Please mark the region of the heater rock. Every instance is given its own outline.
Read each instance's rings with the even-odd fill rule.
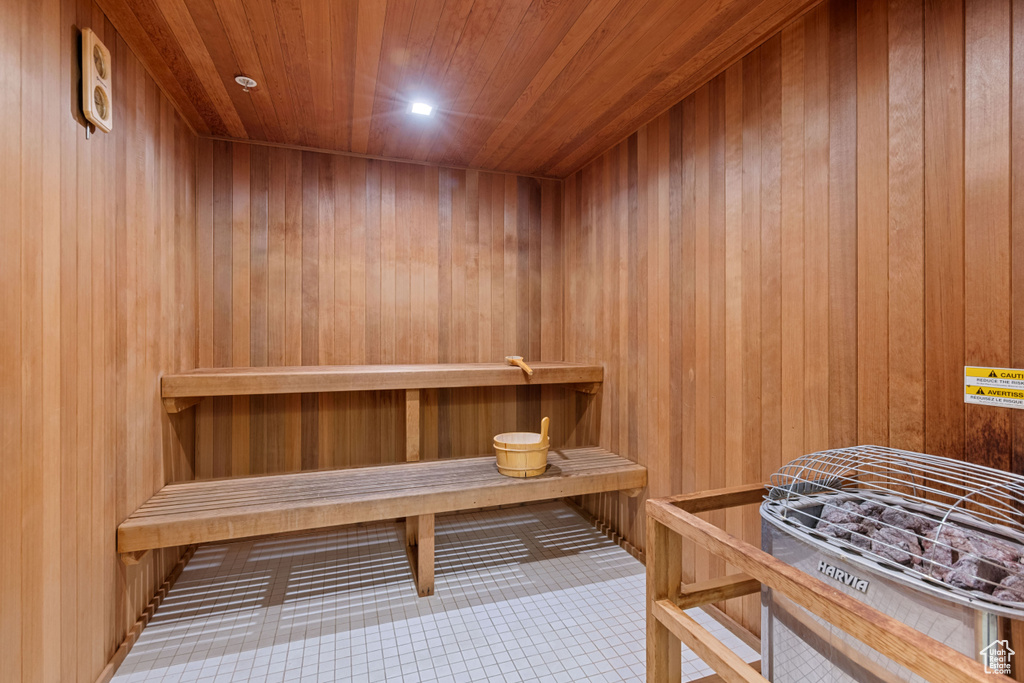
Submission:
[[[967,536],[973,553],[982,557],[989,559],[1006,567],[1013,567],[1017,565],[1020,555],[1018,549],[1007,543],[995,538],[985,536],[975,533],[968,532]]]
[[[1010,574],[1001,581],[993,593],[993,597],[1002,600],[1016,602],[1024,602],[1024,575],[1020,574]],[[1018,567],[1019,569],[1024,570],[1024,567]]]
[[[861,514],[869,518],[879,518],[887,507],[877,501],[869,500],[864,500],[859,505]]]
[[[920,533],[925,533],[935,527],[935,523],[924,517],[906,510],[897,506],[885,507],[880,514],[880,521],[887,525]]]
[[[889,527],[885,527],[876,531],[871,537],[871,552],[904,566],[911,566],[916,558],[919,562],[922,551],[916,537],[907,531]]]
[[[826,522],[834,524],[848,524],[855,523],[859,524],[862,518],[860,506],[855,502],[851,501],[847,501],[838,506],[826,504],[821,518]]]
[[[865,535],[865,533],[859,533],[855,534],[851,533],[850,539],[850,543],[854,546],[863,550],[870,551],[872,542],[869,536]]]
[[[968,555],[959,559],[953,566],[946,579],[947,583],[956,587],[990,593],[1005,578],[1007,573],[1004,567],[991,561],[986,560],[975,555]]]
[[[851,534],[863,534],[864,532],[862,525],[855,523],[848,523],[834,524],[826,522],[819,525],[818,530],[824,534],[836,538],[845,540],[850,539]]]

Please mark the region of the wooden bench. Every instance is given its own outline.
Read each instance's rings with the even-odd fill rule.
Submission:
[[[618,490],[634,496],[646,485],[646,469],[600,448],[581,448],[550,451],[548,471],[539,477],[518,480],[498,474],[493,458],[420,461],[420,390],[438,388],[563,385],[589,395],[597,392],[603,379],[602,365],[559,362],[531,362],[532,375],[507,363],[209,368],[162,376],[161,397],[168,413],[182,412],[209,396],[221,396],[395,390],[406,391],[406,463],[347,470],[320,471],[168,484],[118,527],[118,548],[125,563],[134,564],[151,549],[314,529],[353,523],[405,518],[405,542],[419,595],[433,594],[434,514]]]
[[[594,393],[603,380],[603,367],[599,365],[561,362],[530,362],[534,374],[530,377],[517,367],[498,363],[262,367],[254,368],[207,368],[162,376],[161,393],[166,410],[172,413],[179,412],[210,396],[258,395],[297,393],[314,393],[442,388],[512,386],[528,386],[562,384],[586,393]]]
[[[127,562],[135,561],[150,549],[219,541],[406,517],[405,542],[418,592],[422,597],[434,593],[434,514],[619,490],[635,497],[647,483],[646,468],[598,447],[555,450],[549,452],[547,473],[526,480],[499,475],[493,457],[423,461],[341,470],[317,471],[168,484],[118,527],[118,549]]]

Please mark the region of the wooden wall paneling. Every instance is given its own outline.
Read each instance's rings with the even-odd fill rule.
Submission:
[[[323,363],[497,361],[514,352],[538,359],[562,357],[561,183],[503,175],[352,158],[337,155],[218,141],[203,141],[196,183],[210,190],[199,194],[200,244],[213,244],[208,278],[200,277],[200,310],[200,346],[211,344],[212,363],[316,364]],[[362,465],[393,461],[403,445],[404,395],[370,392],[361,394],[289,396],[223,400],[208,416],[201,413],[197,465],[198,477]],[[559,444],[575,430],[574,391],[511,388],[494,390],[471,389],[424,392],[421,403],[423,457],[448,457],[489,453],[494,433],[518,428],[534,430],[546,410],[555,422],[554,443]]]
[[[6,295],[0,305],[0,315],[6,323],[0,332],[0,346],[3,350],[0,366],[0,411],[0,436],[16,452],[21,450],[23,439],[21,416],[23,409],[21,360],[22,354],[22,265],[21,164],[5,164],[0,172],[0,193],[13,200],[11,208],[0,224],[1,264]],[[0,584],[4,589],[0,595],[0,631],[11,661],[9,671],[19,678],[23,671],[22,649],[23,641],[22,625],[25,620],[20,592],[24,568],[22,554],[20,525],[4,524],[0,536]],[[7,18],[3,32],[3,60],[0,76],[3,80],[3,93],[0,105],[3,119],[21,127],[22,115],[22,64],[20,32],[25,21],[23,6],[8,2],[4,9]],[[22,514],[22,470],[31,467],[19,457],[6,465],[0,479],[1,509],[5,519],[20,519]],[[22,141],[20,136],[8,135],[0,145],[6,159],[22,159]]]
[[[695,198],[695,302],[696,370],[695,395],[704,399],[695,402],[696,426],[696,443],[695,462],[697,490],[709,490],[715,488],[711,478],[712,461],[717,455],[712,452],[711,395],[712,390],[711,357],[712,342],[710,293],[711,285],[710,257],[711,253],[710,198],[710,87],[704,86],[693,95],[694,117],[694,141],[693,154]],[[695,578],[699,581],[713,576],[709,553],[698,553],[695,562]]]
[[[762,155],[760,168],[761,182],[760,210],[761,230],[760,246],[761,332],[761,438],[760,445],[761,477],[763,481],[782,464],[782,316],[781,190],[782,148],[782,38],[777,34],[760,48],[761,145]]]
[[[780,246],[781,250],[781,327],[782,331],[781,378],[782,462],[787,462],[804,453],[805,423],[805,338],[804,318],[805,278],[804,212],[805,190],[805,47],[806,33],[802,18],[782,30],[781,85],[781,206]]]
[[[669,366],[671,399],[668,406],[671,426],[670,447],[671,466],[680,470],[677,478],[673,470],[671,488],[675,490],[693,490],[697,484],[697,476],[696,369],[697,344],[696,333],[696,255],[695,138],[695,98],[690,97],[671,110],[669,161],[672,177],[667,257],[676,264],[670,268],[669,312],[669,356],[663,360]],[[692,580],[697,569],[693,550],[684,548],[682,571],[687,580]],[[672,362],[676,348],[681,353],[678,362]],[[666,282],[660,276],[658,282]]]
[[[280,183],[280,178],[284,178],[283,214],[284,248],[284,306],[283,365],[302,365],[304,355],[308,357],[308,349],[304,348],[303,331],[303,230],[303,154],[295,150],[283,150],[281,162],[283,166],[271,179],[271,188]],[[303,401],[301,396],[290,395],[284,398],[283,446],[274,464],[285,469],[301,469],[303,462]]]
[[[726,228],[727,224],[725,175],[726,167],[726,79],[723,73],[709,83],[709,144],[708,190],[709,202],[709,337],[711,341],[709,358],[711,371],[709,392],[710,406],[710,488],[718,488],[725,485],[727,471],[728,425],[727,421],[728,387],[722,380],[724,374],[728,380],[726,337],[727,321],[726,280]],[[720,559],[713,556],[708,560],[712,575],[719,575],[725,568]],[[725,511],[717,511],[708,515],[710,521],[720,527],[725,525]]]
[[[250,243],[251,217],[250,208],[251,167],[249,149],[232,148],[231,207],[232,224],[231,233],[231,341],[231,366],[247,367],[251,365],[251,295],[250,265],[252,256]],[[250,470],[250,398],[243,396],[232,397],[231,424],[231,463],[230,472],[234,475],[248,474]]]
[[[301,217],[299,226],[301,244],[299,261],[301,289],[300,312],[301,325],[300,330],[302,364],[310,365],[320,363],[319,336],[320,319],[322,314],[319,305],[319,283],[321,275],[319,265],[319,233],[329,228],[320,225],[320,167],[318,155],[304,151],[301,155]],[[320,464],[319,439],[319,395],[305,394],[300,397],[301,423],[301,460],[303,469],[316,469]]]
[[[39,500],[42,507],[39,526],[35,530],[29,529],[31,537],[48,539],[40,545],[39,568],[32,574],[38,593],[28,588],[26,595],[40,597],[41,616],[29,621],[23,631],[28,637],[37,639],[38,649],[30,652],[30,656],[39,657],[40,679],[58,680],[61,672],[64,641],[62,629],[63,596],[58,595],[63,573],[62,542],[53,540],[60,537],[62,516],[61,410],[52,408],[60,403],[61,387],[61,201],[52,201],[40,192],[38,198],[41,207],[40,280],[40,305],[39,328],[41,404],[47,408],[42,414],[42,435],[38,460],[42,485]],[[41,188],[63,188],[61,155],[62,137],[61,114],[62,78],[39,79],[39,109],[32,120],[39,122],[43,136],[37,149],[41,150]],[[39,51],[30,58],[29,64],[36,65],[43,74],[62,75],[64,66],[60,3],[56,0],[38,4],[37,25],[29,34],[35,36],[34,46]],[[123,606],[126,597],[121,582],[114,578],[115,606]],[[120,52],[124,52],[123,43],[112,41]]]
[[[871,0],[858,3],[857,102],[858,284],[858,441],[867,444],[887,445],[889,440],[888,333],[889,328],[888,281],[888,143],[877,131],[888,130],[888,9],[886,0]]]
[[[260,367],[269,366],[269,257],[269,149],[264,147],[250,149],[249,165],[251,186],[248,192],[251,226],[249,238],[250,253],[248,293],[250,304],[249,330],[240,330],[241,335],[248,333],[250,365]],[[270,445],[270,434],[267,429],[266,410],[268,396],[254,396],[249,398],[249,406],[253,420],[248,420],[249,469],[262,470],[258,463],[265,463]]]
[[[722,294],[724,306],[724,372],[716,373],[720,381],[724,379],[721,390],[724,407],[724,466],[720,481],[737,472],[742,479],[744,470],[745,404],[744,398],[745,380],[748,368],[744,367],[744,343],[745,339],[743,283],[744,271],[744,174],[744,71],[747,59],[733,65],[724,73],[724,169],[724,277]],[[734,534],[742,534],[742,510],[732,508],[724,511],[725,528]]]
[[[654,496],[659,485],[687,492],[769,476],[784,462],[815,449],[867,442],[913,448],[1011,469],[1019,467],[1011,428],[1017,420],[1004,410],[969,407],[965,414],[961,380],[964,363],[1019,364],[1015,319],[1019,217],[1012,123],[1022,110],[1016,97],[1012,24],[1024,16],[1004,0],[977,2],[965,13],[964,4],[913,0],[834,1],[815,7],[679,104],[564,181],[565,338],[568,358],[592,357],[608,364],[595,431],[600,442],[648,465]],[[632,510],[607,497],[591,497],[584,505],[613,523],[631,543],[643,543]],[[723,571],[703,554],[686,552],[683,572],[699,581]],[[756,517],[726,516],[715,521],[756,541]],[[756,606],[743,602],[727,605],[728,613],[756,631]],[[651,413],[647,439],[630,433],[634,405]],[[657,379],[666,370],[659,343],[669,335],[668,399]],[[653,251],[669,252],[670,276],[662,278]]]
[[[964,322],[965,360],[967,364],[1005,367],[1010,362],[1011,304],[1011,181],[1011,94],[1010,90],[1011,26],[1010,2],[1001,0],[965,3],[964,177]],[[1009,469],[1012,446],[1009,409],[967,404],[965,408],[966,426],[965,451],[971,460],[1002,469]]]
[[[828,46],[829,116],[829,255],[829,440],[832,445],[849,446],[857,444],[857,382],[857,271],[857,62],[856,3],[832,0],[828,4],[829,26]]]
[[[338,194],[334,180],[335,168],[334,158],[320,155],[315,160],[317,170],[318,202],[316,207],[317,273],[317,302],[323,302],[322,306],[318,305],[317,330],[317,357],[319,363],[328,364],[335,363],[335,346],[337,339],[336,322],[338,305],[335,296],[336,274],[337,266],[335,262],[336,238],[335,204],[344,202],[344,197]],[[338,396],[328,394],[315,395],[315,406],[317,467],[330,467],[334,461],[335,421],[324,417],[334,413]]]
[[[12,132],[0,145],[7,161],[0,173],[0,200],[6,208],[0,223],[0,278],[6,295],[0,306],[0,438],[7,453],[0,481],[0,512],[4,517],[0,566],[0,660],[12,680],[94,680],[178,556],[174,548],[154,554],[130,570],[119,562],[109,530],[171,477],[188,477],[193,448],[192,417],[169,420],[153,390],[160,372],[194,366],[195,246],[194,176],[196,139],[95,4],[85,0],[1,4],[3,45],[0,50],[0,116]],[[76,107],[78,30],[90,26],[112,51],[117,125],[112,133],[87,138]]]
[[[924,66],[923,3],[904,0],[891,6],[888,17],[889,89],[888,155],[889,253],[889,434],[891,446],[917,451],[924,449],[925,385],[924,338],[924,157],[923,141],[924,111]]]
[[[757,51],[743,59],[743,95],[742,110],[743,132],[741,143],[743,160],[742,189],[742,256],[741,261],[742,341],[742,445],[741,466],[743,483],[755,483],[761,480],[761,353],[761,183],[761,53]],[[753,509],[741,510],[742,538],[759,538],[760,519]],[[743,607],[747,623],[759,620],[759,605],[757,600],[748,599]]]
[[[830,388],[829,263],[829,144],[830,140],[829,53],[829,4],[819,4],[804,16],[805,47],[804,52],[804,197],[803,201],[804,255],[804,430],[802,450],[807,453],[829,447]]]
[[[213,190],[211,182],[197,182],[196,207],[196,225],[197,301],[197,326],[196,345],[197,361],[200,367],[213,367],[215,362],[213,350],[214,288],[214,271]],[[197,454],[213,452],[213,423],[214,401],[204,401],[196,406],[196,442]],[[201,139],[197,144],[196,172],[198,177],[213,179],[213,142]],[[212,460],[200,457],[196,460],[196,476],[200,478],[213,477]]]
[[[925,452],[957,458],[964,458],[965,418],[962,372],[965,363],[964,306],[964,132],[964,9],[961,1],[941,2],[929,0],[924,3],[924,80],[925,306]]]
[[[1011,366],[1024,368],[1024,150],[1020,134],[1012,137],[1011,146],[1011,233],[1012,251],[1010,256],[1012,301],[1011,306]],[[1024,130],[1024,69],[1013,69],[1011,75],[1011,130]],[[1011,4],[1012,19],[1011,38],[1011,65],[1024,64],[1024,9],[1018,1]],[[1015,410],[1011,415],[1012,427],[1012,443],[1011,470],[1019,474],[1024,472],[1024,413]]]

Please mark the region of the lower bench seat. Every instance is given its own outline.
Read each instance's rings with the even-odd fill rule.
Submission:
[[[506,477],[498,473],[493,457],[424,461],[341,470],[331,470],[177,483],[165,486],[118,526],[118,551],[129,562],[152,549],[307,530],[356,523],[407,517],[406,541],[420,596],[433,593],[433,514],[621,490],[635,496],[647,484],[646,468],[599,447],[550,450],[545,474],[527,479]]]

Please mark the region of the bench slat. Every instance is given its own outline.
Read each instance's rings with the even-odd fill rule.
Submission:
[[[608,491],[638,489],[646,485],[646,468],[600,448],[554,449],[549,454],[549,470],[543,475],[522,480],[499,475],[492,457],[416,462],[360,468],[180,483],[166,486],[118,527],[118,549],[121,553],[358,523],[534,501]]]
[[[175,404],[174,400],[212,396],[361,391],[558,384],[590,384],[603,382],[603,369],[600,365],[559,362],[531,362],[534,376],[527,376],[519,367],[498,363],[387,365],[303,366],[243,368],[203,368],[181,373],[164,375],[161,381],[161,396],[171,402],[166,406],[169,411],[176,412],[187,403]]]

